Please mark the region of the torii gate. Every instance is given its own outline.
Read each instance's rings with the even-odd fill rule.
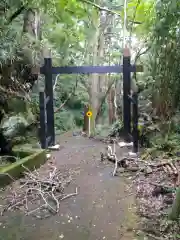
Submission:
[[[40,92],[40,135],[41,148],[45,149],[51,146],[55,145],[55,135],[54,116],[53,83],[53,75],[62,74],[90,74],[95,73],[99,74],[112,73],[123,73],[123,127],[124,131],[127,135],[132,134],[133,136],[133,150],[136,154],[138,151],[138,97],[136,92],[131,97],[131,72],[143,72],[143,67],[140,65],[131,65],[130,60],[130,52],[128,48],[125,48],[123,52],[123,65],[105,66],[76,66],[54,67],[52,65],[52,58],[44,58],[44,65],[40,69],[40,74],[45,74],[45,92]],[[133,112],[132,116],[133,128],[131,132],[131,102],[133,106]]]

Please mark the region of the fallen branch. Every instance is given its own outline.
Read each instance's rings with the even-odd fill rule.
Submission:
[[[113,178],[115,176],[117,171],[118,165],[121,166],[122,164],[122,160],[119,161],[116,155],[116,140],[113,140],[113,149],[112,151],[112,147],[108,145],[107,150],[107,156],[108,160],[113,161],[115,163],[113,172],[112,176],[113,174]],[[102,156],[101,154],[101,158],[102,160]]]
[[[72,193],[65,196],[60,199],[61,201],[71,197],[74,196],[76,196],[78,194],[77,187],[75,193]]]
[[[113,178],[116,174],[118,165],[118,160],[115,154],[114,153],[115,163],[113,174]]]
[[[164,172],[170,175],[173,179],[175,185],[178,186],[180,181],[180,177],[178,173],[177,166],[173,163],[169,161],[166,161],[157,163],[142,161],[141,159],[129,156],[118,159],[116,152],[115,146],[116,146],[117,139],[113,139],[114,147],[112,150],[112,146],[108,145],[105,150],[105,152],[101,152],[101,162],[105,160],[106,159],[114,163],[114,167],[113,176],[115,176],[117,171],[118,166],[126,169],[126,171],[133,172],[137,172],[136,177],[140,173],[147,175],[151,174],[155,172],[164,170]],[[122,147],[121,144],[120,147]]]
[[[106,159],[116,164],[117,164],[118,168],[119,167],[127,168],[127,161],[134,161],[134,158],[128,157],[124,157],[120,159],[118,159],[115,153],[115,150],[111,150],[113,149],[112,148],[109,144],[106,149],[107,152],[103,153],[104,152],[99,153],[101,154],[101,161],[104,161]],[[115,142],[114,144],[114,149],[115,149]]]
[[[50,212],[54,214],[58,213],[60,209],[60,202],[66,199],[74,196],[78,194],[77,187],[75,193],[65,195],[64,190],[65,186],[70,182],[70,179],[66,177],[66,178],[59,172],[55,166],[52,169],[46,176],[41,176],[36,169],[33,173],[26,167],[22,165],[25,170],[24,174],[25,178],[19,182],[22,184],[18,189],[18,191],[7,197],[7,204],[3,206],[0,206],[2,208],[1,215],[2,215],[7,211],[12,211],[18,209],[23,209],[26,215],[29,215],[37,212],[43,210],[42,213],[46,211]],[[32,209],[33,205],[36,207]]]

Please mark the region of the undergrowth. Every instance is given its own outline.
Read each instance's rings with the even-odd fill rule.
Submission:
[[[164,125],[160,126],[160,131],[157,133],[149,137],[149,147],[144,149],[141,157],[144,159],[149,158],[155,158],[159,157],[166,158],[171,158],[173,159],[177,157],[178,154],[179,156],[180,136],[179,125],[173,125],[173,124],[169,127],[168,132],[166,128],[164,130]]]

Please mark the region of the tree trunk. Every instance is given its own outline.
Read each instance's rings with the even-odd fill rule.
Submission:
[[[122,119],[123,102],[123,97],[122,88],[123,88],[122,84],[122,80],[119,80],[117,81],[115,86],[116,90],[115,93],[116,91],[116,104],[117,106],[115,114],[116,115],[116,119]]]
[[[92,80],[92,93],[91,98],[93,99],[92,103],[93,115],[93,121],[92,125],[94,131],[96,123],[102,124],[103,123],[103,119],[101,118],[101,114],[97,111],[101,111],[100,106],[102,106],[101,99],[103,99],[103,95],[105,94],[105,90],[104,88],[106,80],[106,74],[105,74],[98,75],[94,75],[93,79]],[[99,14],[99,24],[96,23],[97,29],[96,34],[96,43],[98,42],[98,45],[94,44],[94,60],[93,64],[99,65],[99,64],[103,65],[105,56],[105,42],[106,38],[105,34],[108,27],[110,23],[111,17],[107,12],[105,16],[102,12],[100,16]]]
[[[90,77],[91,88],[90,97],[90,104],[92,113],[91,124],[91,133],[94,134],[95,128],[95,121],[97,113],[97,111],[99,103],[98,98],[99,92],[98,75],[99,74],[92,74]],[[94,26],[96,30],[95,31],[93,42],[93,51],[92,49],[93,54],[93,58],[92,65],[97,65],[97,56],[98,48],[99,30],[99,22],[100,24],[99,12],[97,12],[97,17],[98,18],[94,19]]]
[[[34,55],[33,50],[33,46],[36,42],[36,41],[41,39],[40,24],[40,15],[38,9],[27,9],[24,14],[24,20],[23,31],[24,37],[27,33],[27,37],[25,37],[23,47],[24,55],[28,57],[27,61],[31,64],[37,64],[37,60],[40,55],[38,56]]]
[[[32,9],[30,8],[25,11],[24,16],[23,34],[24,38],[23,51],[23,59],[26,66],[24,69],[24,74],[22,75],[23,79],[27,80],[27,82],[31,84],[31,88],[34,84],[34,83],[38,78],[38,74],[36,74],[32,73],[32,68],[37,68],[39,67],[41,63],[42,55],[41,53],[37,51],[33,51],[33,47],[36,43],[36,41],[41,40],[40,20],[40,14],[38,9]]]
[[[110,125],[113,124],[116,119],[116,86],[115,82],[113,83],[108,95],[108,101],[109,123]],[[107,32],[108,33],[112,33],[112,32],[115,27],[115,20],[114,15],[110,15],[109,18]],[[109,50],[112,48],[112,35],[110,34],[107,37],[107,42]],[[111,52],[109,52],[109,58],[108,63],[110,66],[112,61],[113,63],[112,55],[111,57]],[[112,82],[110,74],[108,78],[109,82],[108,85]]]
[[[106,28],[107,27],[105,22],[107,21],[106,17],[101,15],[100,18],[100,27],[98,43],[97,55],[98,65],[103,65],[104,61],[104,53],[105,37],[104,33]],[[100,74],[98,78],[98,106],[97,110],[101,111],[101,109],[99,109],[100,103],[101,105],[100,100],[102,98],[103,92],[103,86],[105,85],[106,75],[107,74]],[[96,124],[102,124],[103,122],[103,120],[100,113],[97,118],[96,116]]]
[[[115,107],[114,103],[115,97],[115,89],[112,87],[109,93],[108,99],[109,115],[109,124],[112,125],[115,121]]]
[[[28,33],[29,34],[35,38],[35,40],[39,40],[41,39],[40,22],[40,17],[39,10],[37,9],[27,9],[24,15],[24,20],[23,31],[24,33]]]

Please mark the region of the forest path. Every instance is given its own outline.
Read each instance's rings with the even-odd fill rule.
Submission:
[[[135,240],[133,228],[137,228],[137,220],[135,205],[134,194],[131,195],[128,189],[129,185],[128,179],[124,177],[112,177],[113,168],[112,164],[104,163],[100,163],[100,151],[106,146],[102,143],[91,139],[84,138],[80,136],[73,136],[71,132],[69,135],[62,136],[58,139],[62,147],[60,151],[52,152],[53,161],[57,167],[64,170],[69,169],[74,172],[73,180],[67,188],[65,192],[74,192],[76,187],[78,188],[78,195],[61,202],[60,213],[49,218],[41,220],[35,219],[30,216],[25,216],[21,213],[13,212],[0,218],[0,240],[56,240],[60,239],[69,240],[99,240],[103,239],[112,240]]]

